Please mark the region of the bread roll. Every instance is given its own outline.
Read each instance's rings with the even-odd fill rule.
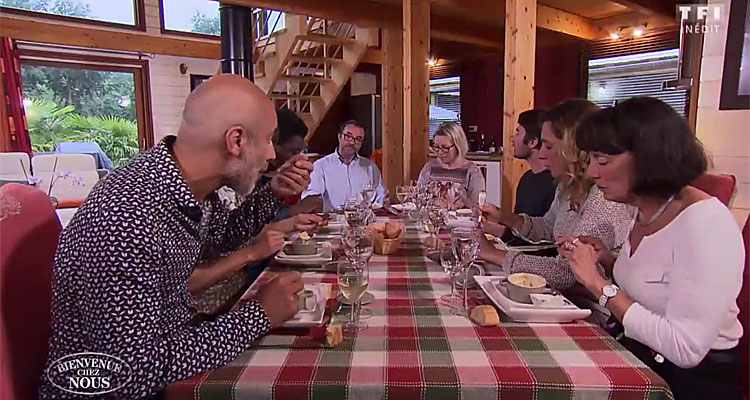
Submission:
[[[329,325],[326,330],[326,345],[330,347],[335,347],[343,341],[343,333],[341,325]]]
[[[386,239],[393,239],[397,238],[400,234],[401,233],[401,229],[399,225],[390,223],[386,223],[385,228],[385,235],[384,235]]]
[[[481,326],[495,326],[499,325],[499,316],[496,310],[493,306],[487,305],[481,305],[472,309],[470,317],[472,321]]]

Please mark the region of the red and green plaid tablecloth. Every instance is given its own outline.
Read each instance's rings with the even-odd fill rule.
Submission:
[[[535,324],[503,322],[500,327],[477,327],[465,318],[453,315],[437,298],[450,291],[449,282],[441,267],[425,257],[416,231],[411,231],[399,252],[388,256],[374,256],[370,263],[369,291],[376,297],[368,306],[374,314],[367,321],[369,328],[333,349],[307,348],[312,341],[307,331],[274,333],[261,340],[263,346],[277,344],[278,348],[251,349],[225,366],[171,385],[167,389],[167,398],[323,399],[561,399],[668,399],[673,397],[664,381],[601,329],[585,322],[566,324]],[[305,283],[325,282],[336,285],[336,274],[303,273]],[[252,295],[256,283],[243,298]],[[283,267],[272,265],[272,271]]]

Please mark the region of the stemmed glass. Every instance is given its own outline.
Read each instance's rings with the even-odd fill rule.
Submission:
[[[477,258],[479,250],[479,230],[475,228],[462,228],[456,228],[452,231],[451,238],[452,248],[454,253],[461,263],[461,271],[463,274],[463,303],[461,309],[457,310],[459,315],[469,316],[468,289],[468,272],[472,264]]]
[[[440,249],[440,262],[444,270],[450,279],[451,289],[450,295],[442,295],[440,299],[451,307],[451,312],[454,314],[460,314],[457,308],[460,305],[459,300],[455,294],[455,279],[460,270],[461,266],[460,260],[452,250],[453,249],[449,246]]]
[[[404,185],[400,185],[396,187],[396,192],[397,200],[398,198],[400,204],[405,204],[405,202],[409,196],[409,188],[411,187]]]
[[[352,332],[357,332],[367,328],[367,324],[360,321],[361,301],[361,297],[365,292],[368,280],[368,264],[373,252],[373,243],[371,234],[361,227],[349,227],[344,232],[342,236],[342,242],[345,254],[349,262],[347,263],[340,263],[338,268],[339,276],[339,286],[341,291],[352,305],[352,315],[349,323],[344,326],[345,331]],[[342,280],[342,276],[347,279]]]
[[[368,205],[368,208],[371,208],[371,206],[374,201],[376,195],[376,191],[372,184],[368,183],[365,183],[360,190],[364,203]]]
[[[359,332],[367,328],[367,324],[359,320],[359,312],[361,305],[361,298],[367,288],[369,279],[369,275],[367,263],[361,263],[343,262],[338,264],[338,286],[340,291],[349,301],[352,305],[352,311],[350,319],[343,327],[345,333],[352,334]]]
[[[359,227],[363,227],[367,222],[370,210],[365,205],[358,197],[349,197],[344,204],[344,214],[349,226]]]
[[[427,218],[431,227],[430,232],[430,242],[435,244],[437,250],[439,250],[440,244],[438,240],[438,233],[444,224],[447,217],[447,203],[444,199],[435,198],[429,201],[427,209]]]

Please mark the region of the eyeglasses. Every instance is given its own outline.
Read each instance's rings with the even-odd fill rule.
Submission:
[[[456,145],[445,146],[433,145],[432,148],[436,153],[446,153],[450,151]]]
[[[362,137],[355,137],[349,133],[343,133],[342,136],[349,141],[351,141],[355,143],[360,144],[363,142],[364,138]]]

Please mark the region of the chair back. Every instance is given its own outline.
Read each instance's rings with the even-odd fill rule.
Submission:
[[[42,192],[32,187],[12,183],[0,187],[0,285],[0,399],[29,399],[38,397],[37,392],[48,353],[48,343],[50,335],[51,280],[54,258],[58,243],[61,227],[49,198]]]
[[[46,154],[33,157],[32,163],[34,176],[42,180],[38,187],[42,191],[59,200],[84,200],[99,180],[99,175],[94,157],[89,154]]]
[[[381,172],[382,175],[383,169],[382,161],[383,155],[383,150],[381,149],[377,149],[372,153],[371,158],[372,160],[377,166]]]
[[[739,313],[738,318],[742,325],[744,331],[739,343],[740,352],[742,359],[742,375],[743,397],[750,400],[750,218],[749,216],[742,231],[743,240],[745,247],[745,265],[743,275],[743,281],[740,293],[738,299]]]
[[[26,181],[32,176],[30,168],[30,163],[29,154],[22,152],[10,152],[6,153],[0,153],[0,180],[5,181]]]
[[[717,198],[729,208],[736,186],[736,178],[732,175],[724,174],[718,175],[705,173],[692,182],[691,186],[699,189],[708,194]]]

